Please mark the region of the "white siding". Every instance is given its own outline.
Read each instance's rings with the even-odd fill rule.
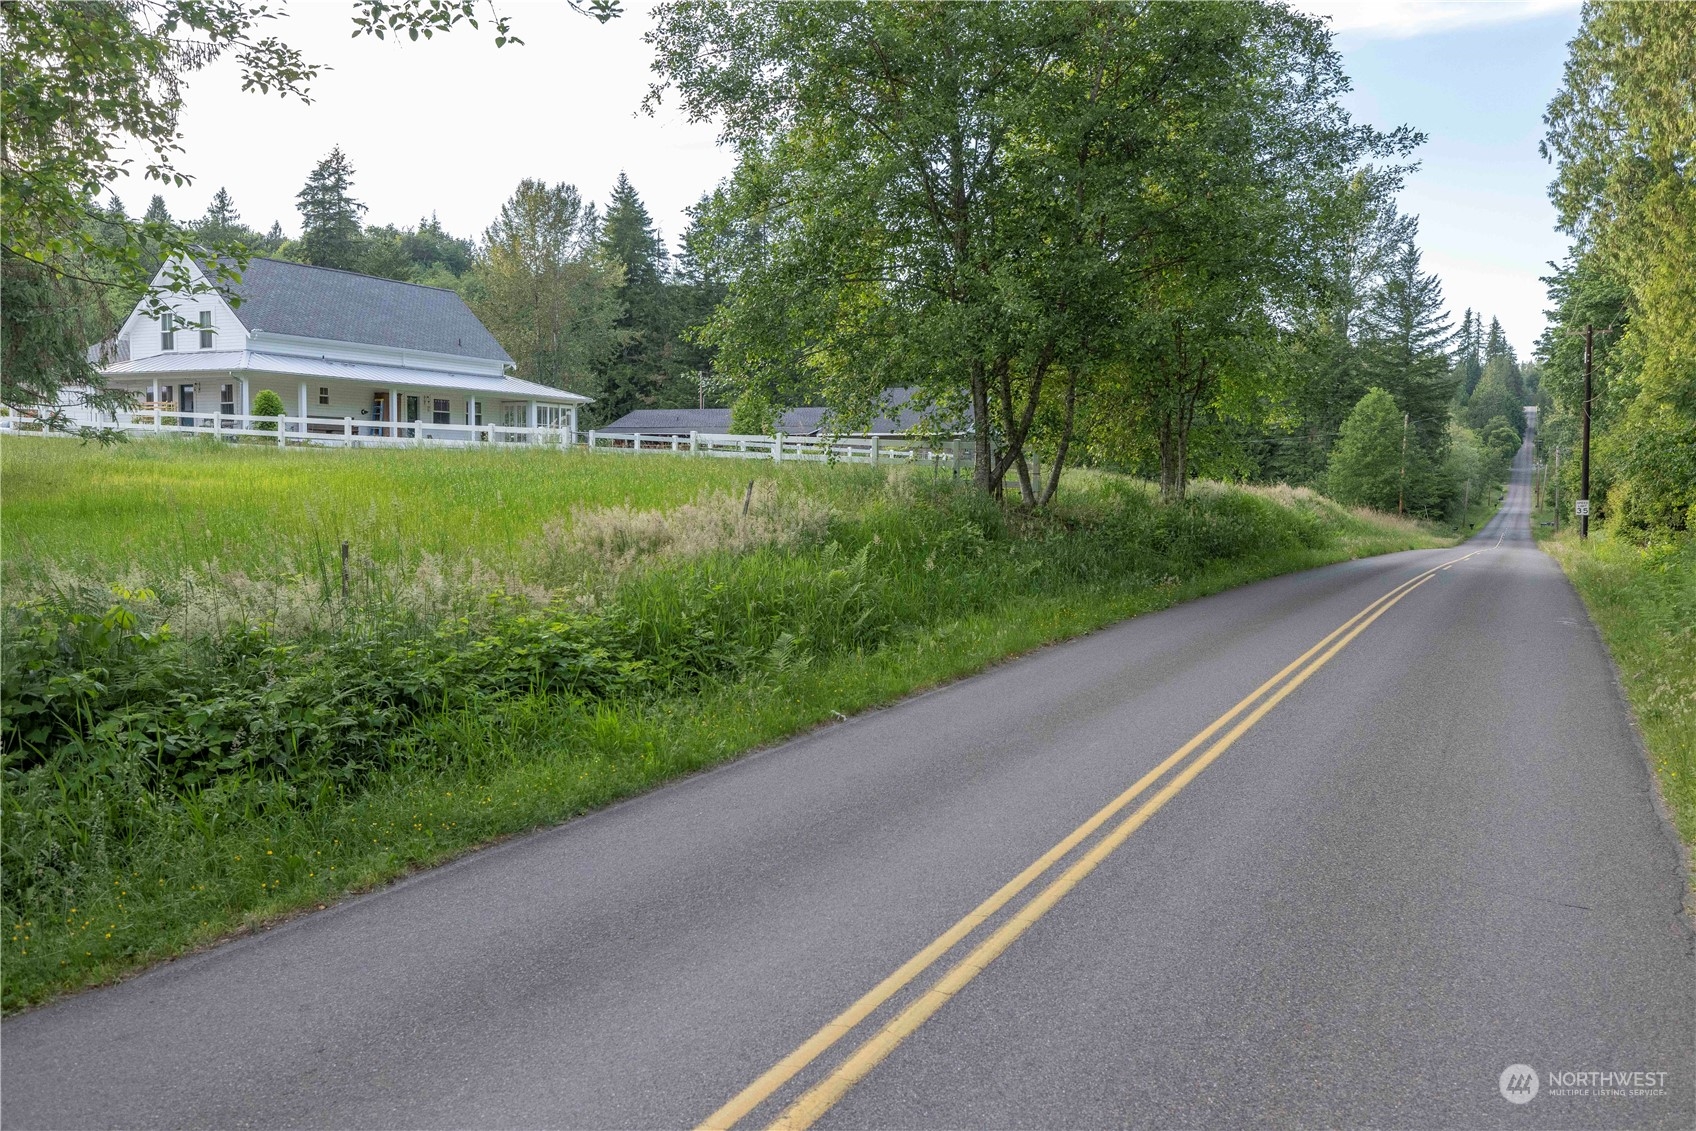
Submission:
[[[217,294],[169,295],[164,301],[187,323],[197,323],[202,311],[210,311],[214,334],[210,351],[239,351],[247,348],[247,332],[229,305]],[[126,326],[131,359],[138,360],[167,352],[185,354],[200,352],[199,330],[192,325],[177,330],[174,351],[162,350],[160,318],[145,317],[139,305]],[[205,279],[198,269],[191,265],[191,275],[197,280]]]

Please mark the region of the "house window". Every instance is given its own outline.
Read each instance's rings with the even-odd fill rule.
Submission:
[[[537,405],[537,427],[551,428],[556,429],[564,426],[566,418],[564,406],[556,405]]]
[[[236,388],[235,384],[225,383],[220,386],[220,412],[225,415],[235,415]]]
[[[177,319],[175,313],[166,313],[161,316],[160,324],[161,336],[161,351],[172,351],[175,347],[175,330]]]
[[[209,349],[213,347],[215,334],[212,328],[212,316],[210,311],[201,311],[199,318],[199,349]]]
[[[482,402],[475,400],[467,400],[467,423],[478,427],[483,424]]]
[[[318,404],[322,406],[326,406],[330,404],[330,391],[328,387],[318,387]]]
[[[440,425],[446,425],[451,424],[451,411],[450,400],[446,398],[432,398],[432,423]]]

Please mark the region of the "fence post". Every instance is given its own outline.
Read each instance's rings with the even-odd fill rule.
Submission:
[[[870,462],[872,466],[877,466],[879,462],[880,452],[880,438],[876,435],[871,436],[870,457]]]
[[[344,446],[351,447],[353,434],[353,419],[350,417],[344,417]]]
[[[773,450],[773,461],[780,464],[782,460],[782,448],[785,434],[781,432],[777,432],[774,437]]]
[[[276,418],[277,425],[278,447],[286,447],[286,417],[282,414],[278,414]]]
[[[590,451],[594,451],[596,447],[597,437],[596,430],[592,429],[587,432],[588,442],[588,447]]]

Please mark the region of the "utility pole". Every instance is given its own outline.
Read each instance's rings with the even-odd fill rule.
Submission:
[[[1402,516],[1405,511],[1405,477],[1406,465],[1407,433],[1409,421],[1409,414],[1404,411],[1404,419],[1401,448],[1400,475],[1398,489],[1398,516]]]
[[[1581,453],[1580,490],[1580,539],[1587,539],[1589,523],[1591,409],[1592,393],[1593,326],[1588,323],[1585,328],[1584,369],[1584,389],[1581,422],[1582,449]]]
[[[1554,506],[1553,510],[1554,522],[1554,531],[1558,534],[1560,527],[1560,519],[1561,515],[1559,490],[1560,486],[1559,470],[1560,458],[1560,449],[1557,444],[1554,451]]]

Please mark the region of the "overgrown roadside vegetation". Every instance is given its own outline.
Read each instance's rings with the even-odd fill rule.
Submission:
[[[1605,530],[1596,530],[1585,542],[1569,527],[1553,538],[1543,529],[1543,547],[1556,558],[1580,594],[1619,668],[1624,690],[1634,712],[1673,819],[1685,843],[1696,848],[1696,541],[1688,537],[1637,543]]]
[[[1199,485],[1186,502],[1162,505],[1147,482],[1075,470],[1049,513],[1007,512],[964,483],[924,469],[771,466],[755,462],[523,452],[336,452],[144,441],[103,451],[64,441],[9,439],[4,446],[4,1005],[11,1010],[398,875],[493,838],[563,819],[811,726],[1138,612],[1267,576],[1351,557],[1441,543],[1432,529],[1338,506],[1306,490]],[[338,546],[355,543],[344,599]]]

